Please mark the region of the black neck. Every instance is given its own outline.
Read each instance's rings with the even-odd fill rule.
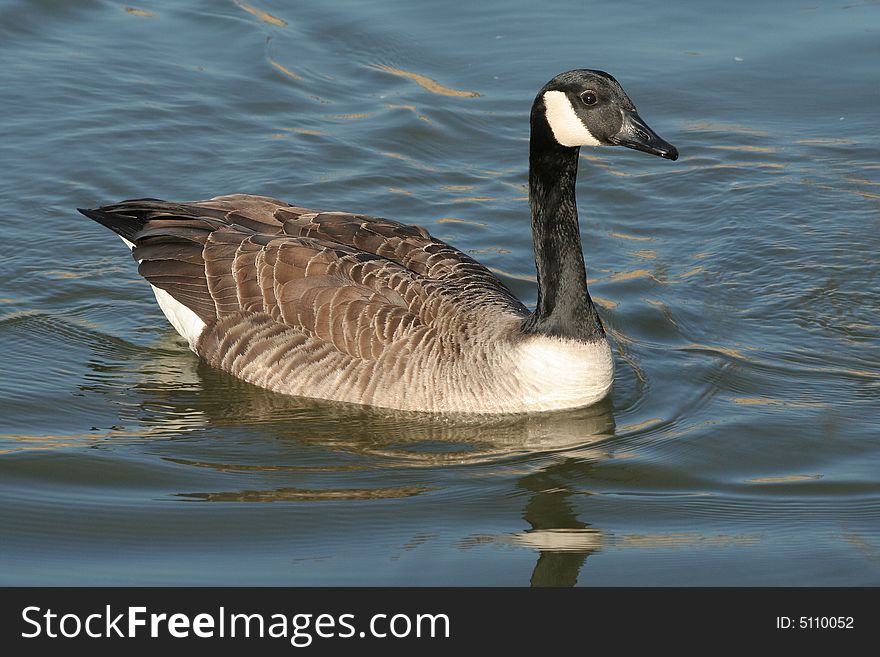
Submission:
[[[578,164],[579,148],[561,146],[553,137],[544,115],[543,102],[538,101],[532,112],[529,169],[529,195],[538,284],[538,301],[536,310],[523,322],[522,331],[592,342],[605,335],[602,325],[587,289],[586,274],[578,223],[575,186]]]

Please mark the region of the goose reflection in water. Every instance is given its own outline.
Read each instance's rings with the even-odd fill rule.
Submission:
[[[587,557],[602,549],[603,532],[582,521],[569,500],[574,493],[569,482],[584,480],[592,463],[608,458],[609,453],[596,444],[614,435],[615,426],[610,401],[583,409],[538,414],[482,417],[455,417],[395,411],[285,396],[242,382],[192,359],[189,354],[158,348],[133,374],[136,382],[126,397],[141,396],[140,404],[121,408],[122,425],[137,425],[145,439],[159,438],[174,441],[161,449],[164,461],[231,478],[239,486],[244,474],[250,485],[229,490],[184,490],[175,495],[183,500],[238,503],[381,500],[402,499],[453,487],[465,477],[468,486],[477,478],[488,482],[501,475],[529,494],[521,515],[530,527],[509,535],[490,539],[537,551],[538,558],[529,582],[534,586],[573,586]],[[88,389],[115,394],[120,374],[105,362],[89,376]],[[485,535],[464,543],[483,543]],[[277,477],[288,485],[272,485]]]
[[[521,479],[519,486],[533,493],[527,504],[523,515],[525,520],[531,525],[531,529],[516,535],[517,542],[537,549],[540,555],[534,569],[530,582],[532,586],[573,586],[577,583],[580,572],[588,556],[602,549],[603,535],[601,531],[579,520],[577,513],[569,502],[572,493],[567,484],[573,478],[582,478],[589,467],[582,458],[568,458],[561,462],[542,469]]]

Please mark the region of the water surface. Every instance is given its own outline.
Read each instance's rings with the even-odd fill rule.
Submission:
[[[586,2],[577,0],[469,3],[220,1],[3,0],[0,4],[0,345],[0,584],[880,585],[880,349],[878,345],[880,184],[877,127],[880,8],[876,2]],[[422,417],[283,397],[234,380],[201,364],[169,327],[121,241],[73,210],[143,195],[184,201],[235,192],[267,194],[309,207],[351,210],[417,223],[488,264],[529,305],[536,297],[526,186],[528,111],[536,90],[555,73],[580,66],[608,70],[621,81],[647,122],[683,154],[675,164],[628,150],[582,149],[578,200],[590,286],[614,343],[618,379],[608,402],[572,412],[477,420]]]

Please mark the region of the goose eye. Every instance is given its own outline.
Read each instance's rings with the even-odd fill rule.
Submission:
[[[590,106],[596,104],[597,98],[595,91],[591,90],[586,90],[588,91],[583,92],[580,96],[584,104]]]

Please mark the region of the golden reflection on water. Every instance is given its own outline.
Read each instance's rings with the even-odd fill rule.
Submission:
[[[603,298],[595,295],[591,295],[592,301],[597,305],[605,309],[614,309],[620,306],[618,302]]]
[[[165,460],[172,463],[193,467],[210,469],[219,472],[240,473],[255,472],[264,473],[268,472],[287,473],[347,472],[362,471],[370,468],[365,464],[361,465],[345,464],[347,465],[319,466],[315,465],[305,466],[266,464],[246,464],[240,463],[232,464],[190,460],[192,459],[166,457]]]
[[[794,141],[795,144],[824,145],[851,145],[859,143],[851,139],[841,138],[814,138],[812,139],[803,139]]]
[[[332,490],[310,489],[301,489],[285,487],[271,490],[246,490],[231,492],[208,493],[204,492],[178,493],[179,497],[208,502],[274,502],[297,501],[357,500],[370,500],[411,497],[432,490],[424,487],[399,487],[360,489],[342,489]]]
[[[615,343],[631,344],[635,343],[633,339],[625,333],[619,329],[612,327],[606,328],[613,339]]]
[[[450,203],[456,203],[479,202],[483,202],[494,201],[498,199],[495,197],[460,197],[447,200]]]
[[[822,189],[830,191],[854,194],[867,199],[880,199],[880,193],[871,192],[859,189],[854,189],[838,186],[815,183],[812,185],[818,189]]]
[[[267,58],[270,65],[280,72],[284,75],[294,80],[300,81],[304,79],[303,76],[296,73],[280,63],[276,61],[270,57]]]
[[[844,180],[858,184],[873,186],[880,186],[880,180],[876,181],[870,180],[853,175],[845,175],[841,177],[844,179]]]
[[[388,104],[384,106],[388,109],[405,109],[411,111],[418,119],[431,124],[431,120],[426,116],[418,112],[416,106],[412,105],[402,105]]]
[[[97,429],[89,433],[59,434],[0,434],[0,441],[8,442],[12,445],[0,449],[0,454],[41,450],[55,451],[75,447],[79,448],[124,439],[128,442],[134,440],[139,442],[153,439],[166,438],[171,435],[179,435],[201,427],[203,423],[195,416],[176,420],[171,419],[163,426],[148,427],[129,430],[121,428]]]
[[[655,238],[648,236],[637,236],[616,232],[608,232],[607,234],[612,237],[619,239],[622,239],[634,241],[653,241]]]
[[[624,281],[641,278],[650,278],[657,280],[652,274],[650,270],[642,269],[638,269],[636,270],[626,271],[613,274],[605,279],[609,282],[615,282]]]
[[[856,548],[867,558],[876,562],[880,562],[880,549],[855,532],[851,531],[845,531],[842,535],[844,541]]]
[[[488,267],[489,270],[496,275],[513,279],[525,281],[537,284],[537,279],[535,275],[511,273],[496,267]]]
[[[696,121],[698,122],[688,122],[684,124],[685,129],[690,131],[705,132],[716,132],[741,134],[759,137],[766,137],[771,136],[765,131],[759,130],[753,127],[741,124],[725,122]]]
[[[56,270],[50,270],[43,272],[43,275],[52,279],[72,279],[88,277],[91,272],[78,271],[80,272]]]
[[[468,254],[475,255],[493,253],[505,255],[511,253],[510,249],[506,249],[501,247],[485,247],[487,248],[475,249],[469,249],[466,251]]]
[[[729,358],[745,362],[752,362],[740,351],[730,347],[692,343],[687,345],[672,348],[683,351],[694,351],[727,356]]]
[[[374,116],[375,112],[364,112],[362,113],[358,113],[336,114],[331,118],[346,120],[353,120],[369,118]]]
[[[155,16],[155,13],[148,11],[132,7],[126,7],[125,11],[130,14],[142,17],[151,17]]]
[[[295,133],[315,136],[319,136],[324,134],[321,130],[302,128],[282,128],[282,130]]]
[[[236,0],[236,4],[243,10],[256,17],[263,22],[278,27],[285,27],[288,22],[256,7]]]
[[[730,400],[737,404],[752,406],[777,406],[796,407],[801,408],[815,406],[823,406],[818,402],[795,402],[776,398],[756,397],[734,397]]]
[[[417,73],[396,68],[387,65],[375,64],[368,67],[408,79],[413,81],[426,90],[432,93],[448,96],[461,97],[478,97],[482,95],[474,91],[467,91],[459,90],[444,86],[435,80],[426,76]]]
[[[464,224],[482,227],[486,227],[488,224],[481,222],[455,218],[447,217],[442,217],[436,220],[437,223],[453,223]]]
[[[634,375],[638,394],[641,395],[643,389],[647,382],[647,377],[638,361],[629,352],[630,345],[634,344],[634,340],[618,329],[609,326],[608,331],[613,339],[613,346],[620,359],[628,366]]]
[[[502,176],[512,174],[518,174],[522,173],[520,169],[514,168],[509,169],[499,170],[479,169],[475,171],[480,174],[491,176]]]
[[[673,532],[660,534],[634,534],[618,535],[614,537],[614,546],[624,548],[656,549],[662,548],[699,547],[710,547],[714,548],[735,546],[740,547],[757,545],[761,540],[760,535],[750,534],[739,534],[733,535],[723,534],[709,535],[697,532]]]
[[[603,157],[585,152],[581,152],[579,155],[580,158],[588,162],[597,167],[609,170],[613,168],[611,164]]]
[[[716,150],[726,150],[742,152],[765,153],[773,153],[778,151],[776,147],[759,146],[740,144],[729,145],[725,144],[723,145],[713,145],[709,147]]]
[[[628,433],[639,432],[661,425],[667,421],[661,418],[650,418],[650,419],[637,423],[620,426],[617,430],[619,434],[624,433]]]
[[[427,165],[420,161],[410,156],[390,151],[381,151],[379,154],[385,157],[401,160],[406,162],[415,168],[423,171],[434,172],[438,172],[437,168]]]
[[[681,279],[688,278],[692,276],[705,271],[705,268],[702,266],[697,266],[684,273],[678,275],[677,278]]]
[[[702,168],[716,170],[741,169],[757,169],[761,168],[780,169],[785,168],[788,164],[775,162],[762,162],[753,161],[749,162],[723,163],[708,165]]]
[[[823,475],[819,474],[811,474],[807,475],[796,475],[770,476],[746,479],[746,483],[783,483],[798,482],[823,479]]]

